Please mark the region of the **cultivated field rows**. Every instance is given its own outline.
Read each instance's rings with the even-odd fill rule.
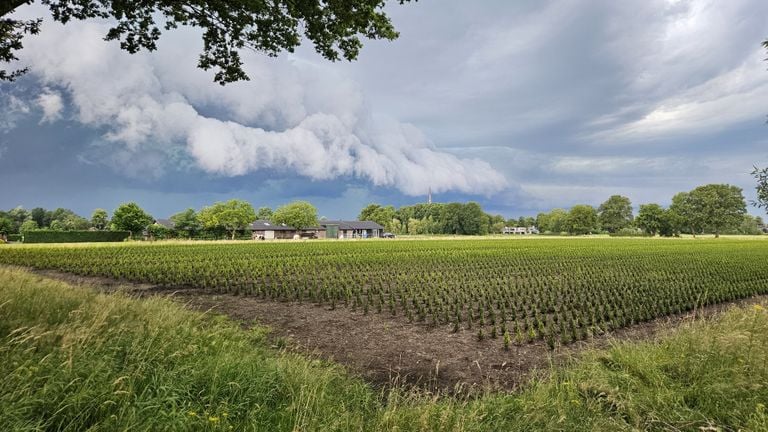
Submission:
[[[496,339],[499,347],[545,340],[550,346],[585,339],[590,335],[701,307],[768,292],[768,242],[725,238],[716,240],[590,239],[548,239],[544,241],[478,240],[267,243],[173,243],[114,245],[97,247],[39,246],[17,246],[0,249],[1,263],[180,288],[188,287],[277,300],[310,303],[327,308],[342,308],[385,315],[423,325],[445,326],[447,331],[473,331],[481,339]]]

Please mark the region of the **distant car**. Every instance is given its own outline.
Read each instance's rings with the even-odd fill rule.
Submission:
[[[396,237],[395,234],[387,232],[386,232],[382,234],[382,238],[389,238],[391,239]]]

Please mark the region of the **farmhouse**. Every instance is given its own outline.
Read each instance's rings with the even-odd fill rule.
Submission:
[[[539,232],[536,227],[504,227],[502,233],[505,234],[519,235],[538,234]]]
[[[175,229],[175,224],[172,220],[168,219],[156,219],[154,223],[162,226],[167,229],[171,230]]]
[[[321,221],[320,225],[326,229],[326,238],[374,238],[381,237],[384,231],[384,227],[377,223],[372,221]]]
[[[299,231],[292,227],[282,224],[274,224],[265,220],[258,220],[251,223],[252,239],[256,240],[281,239],[292,239],[295,235],[299,234]]]
[[[300,230],[284,224],[276,224],[266,220],[255,220],[248,228],[251,232],[251,238],[255,240],[289,239],[300,238],[336,239],[371,238],[379,238],[384,232],[384,227],[374,221],[320,221],[319,226],[307,227]],[[156,223],[170,230],[175,229],[175,224],[169,219],[156,219]]]

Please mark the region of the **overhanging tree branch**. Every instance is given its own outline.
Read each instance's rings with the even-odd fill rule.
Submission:
[[[23,5],[28,4],[32,2],[32,0],[2,0],[0,3],[0,16],[4,16],[11,13],[16,9]]]
[[[106,34],[105,39],[119,41],[121,48],[133,54],[143,49],[151,51],[156,49],[162,28],[170,30],[182,25],[202,28],[203,48],[197,67],[215,70],[214,81],[221,84],[248,79],[240,54],[241,50],[248,49],[273,57],[284,51],[292,52],[302,41],[302,36],[311,41],[320,55],[331,61],[356,59],[362,46],[361,38],[394,40],[398,35],[383,9],[386,0],[145,0],[138,1],[118,0],[41,0],[51,11],[54,20],[65,24],[74,19],[113,18],[117,22]],[[35,28],[17,27],[0,34],[1,59],[6,58],[15,59],[14,52],[20,50],[22,37],[37,30],[39,26]],[[1,18],[30,0],[15,0],[2,2]],[[165,21],[159,24],[156,21],[159,15]],[[395,0],[402,4],[411,0]],[[0,78],[9,76],[0,71]]]

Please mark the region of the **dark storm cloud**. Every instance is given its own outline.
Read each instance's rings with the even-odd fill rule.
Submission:
[[[210,77],[186,64],[183,53],[197,49],[195,34],[180,34],[163,39],[165,60],[149,56],[129,57],[100,42],[99,27],[67,27],[59,36],[76,40],[88,50],[81,62],[56,63],[44,45],[36,47],[36,74],[14,87],[0,86],[7,107],[0,121],[0,179],[16,185],[4,199],[5,205],[70,205],[84,212],[96,206],[111,207],[123,200],[135,199],[161,215],[231,197],[247,198],[257,205],[278,205],[292,199],[312,199],[328,217],[352,217],[368,201],[401,205],[423,200],[426,188],[438,189],[437,200],[479,200],[487,209],[510,216],[583,202],[597,204],[613,193],[627,194],[635,203],[668,201],[675,192],[709,182],[728,182],[742,187],[752,196],[751,166],[768,163],[764,101],[768,96],[768,76],[759,43],[768,33],[768,4],[757,0],[721,2],[680,0],[567,2],[472,2],[428,0],[388,7],[402,37],[394,42],[369,41],[358,62],[330,64],[321,61],[307,48],[281,62],[255,58],[250,65],[258,77],[251,97],[241,97],[245,87],[202,86]],[[79,69],[105,57],[128,75],[89,75],[85,88],[78,79]],[[263,161],[249,150],[255,145],[263,152],[265,138],[291,156]],[[306,145],[300,135],[307,132],[339,144]],[[430,149],[425,153],[411,153],[413,145]],[[374,158],[359,152],[373,150]]]

